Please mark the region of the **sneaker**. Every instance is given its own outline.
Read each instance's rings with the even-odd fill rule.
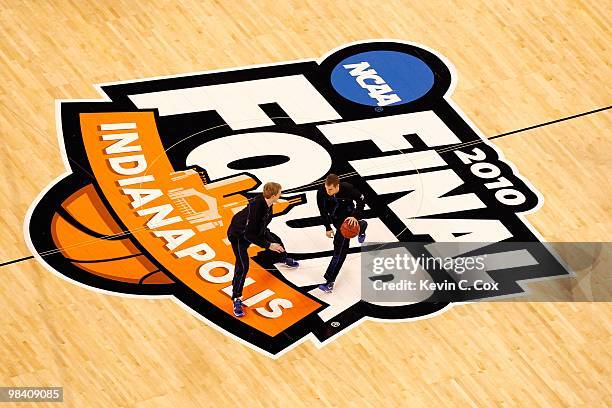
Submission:
[[[358,235],[358,242],[361,244],[363,244],[366,238],[366,234],[365,231],[368,225],[366,221],[364,220],[360,221],[363,223],[362,233]]]
[[[241,299],[238,298],[233,300],[233,312],[236,317],[243,317],[245,314],[242,303]]]
[[[334,283],[332,282],[327,282],[329,283],[322,284],[318,286],[319,289],[326,293],[330,293],[333,291]]]
[[[292,268],[296,268],[300,266],[299,262],[292,258],[287,257],[285,261],[285,265]]]

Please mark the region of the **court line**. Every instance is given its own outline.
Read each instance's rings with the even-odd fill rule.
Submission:
[[[34,258],[34,256],[28,256],[26,257],[19,258],[9,261],[5,262],[0,264],[0,267],[6,266],[11,264],[16,263]]]
[[[486,138],[486,140],[492,140],[538,128],[558,123],[576,118],[593,114],[605,111],[611,109],[612,105],[608,105],[608,106],[592,110],[569,116],[527,127],[503,133]],[[0,263],[0,267],[2,267],[28,260],[33,259],[35,256],[25,256],[27,257],[18,258],[8,261]],[[483,140],[479,141],[475,139],[474,144],[485,142]]]
[[[612,108],[612,104],[608,106],[604,107],[574,115],[558,119],[540,124],[527,127],[504,133],[490,137],[488,140],[491,140],[514,134],[533,129],[561,122],[580,117],[604,111]]]

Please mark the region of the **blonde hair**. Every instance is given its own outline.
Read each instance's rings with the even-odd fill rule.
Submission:
[[[263,187],[263,194],[264,198],[268,199],[277,194],[281,191],[281,187],[282,188],[280,184],[275,182],[267,182]]]

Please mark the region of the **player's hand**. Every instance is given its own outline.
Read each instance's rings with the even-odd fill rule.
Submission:
[[[346,219],[348,222],[349,226],[353,227],[357,225],[358,223],[357,219],[354,217],[349,217]]]
[[[334,237],[334,233],[333,230],[328,230],[327,232],[326,230],[326,235],[328,238],[332,238]]]
[[[282,253],[280,252],[285,252],[285,250],[282,245],[281,245],[277,243],[271,243],[269,249],[275,252]]]

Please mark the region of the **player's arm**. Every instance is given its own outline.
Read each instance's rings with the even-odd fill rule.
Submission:
[[[362,217],[365,206],[365,199],[363,194],[355,187],[351,187],[349,194],[352,200],[354,200],[356,204],[355,208],[352,213],[351,216],[358,220]]]
[[[326,231],[332,231],[331,224],[331,218],[327,210],[326,205],[326,201],[324,196],[325,192],[320,188],[317,192],[317,204],[321,217],[322,223],[325,227]]]

